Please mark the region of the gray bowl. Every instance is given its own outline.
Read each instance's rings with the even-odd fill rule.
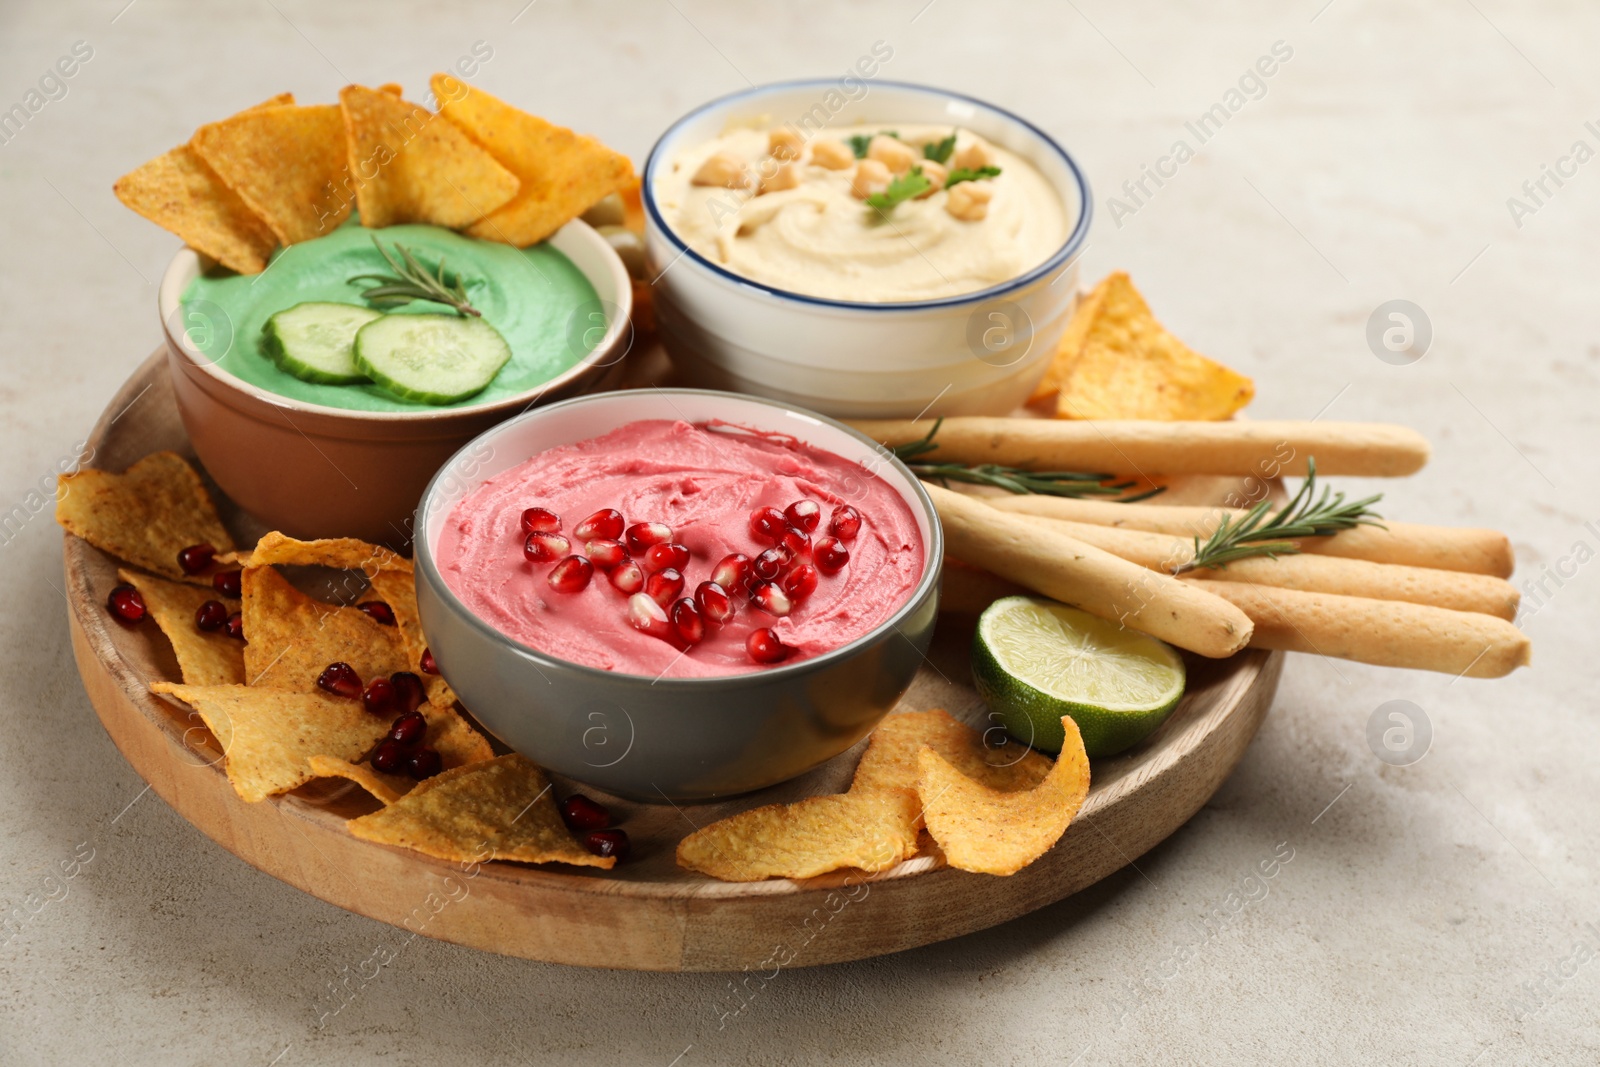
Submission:
[[[475,717],[502,741],[546,768],[616,794],[646,801],[708,799],[758,790],[801,774],[842,752],[867,734],[906,691],[925,655],[936,620],[943,538],[933,504],[909,470],[875,442],[838,422],[778,402],[706,390],[630,390],[592,395],[532,410],[476,437],[434,476],[418,509],[415,563],[421,621],[440,671]],[[565,661],[512,639],[470,611],[444,583],[434,558],[435,547],[449,511],[482,482],[549,448],[602,434],[637,419],[720,420],[756,429],[781,432],[858,463],[902,494],[918,524],[925,550],[925,571],[904,604],[880,626],[832,652],[757,672],[708,678],[660,678],[611,672]]]

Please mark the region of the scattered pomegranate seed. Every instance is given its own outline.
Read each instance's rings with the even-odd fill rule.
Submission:
[[[669,567],[649,576],[645,584],[645,592],[660,605],[665,608],[680,596],[685,586],[685,578],[679,570]]]
[[[430,649],[425,648],[420,659],[420,666],[423,672],[429,674],[438,675],[439,672],[436,661]]]
[[[334,662],[327,666],[318,676],[316,683],[319,688],[333,695],[353,699],[362,696],[363,688],[361,679],[350,665],[344,662]]]
[[[116,586],[109,593],[107,599],[108,610],[121,621],[132,624],[141,622],[147,615],[147,608],[138,590],[130,584],[124,583]]]
[[[664,607],[648,594],[640,592],[631,596],[628,603],[628,621],[635,629],[655,637],[665,638],[674,633]]]
[[[242,570],[230,570],[216,573],[213,577],[212,583],[215,591],[224,596],[236,599],[242,595]]]
[[[783,513],[788,524],[795,529],[808,533],[814,532],[819,524],[821,515],[820,505],[814,500],[802,499],[788,506]]]
[[[569,555],[558,563],[549,573],[547,581],[551,588],[564,593],[577,593],[588,585],[595,569],[588,559],[575,555]]]
[[[389,678],[378,677],[369,681],[363,690],[361,696],[364,709],[368,712],[377,715],[387,715],[392,713],[396,705],[397,689]]]
[[[752,561],[751,570],[754,580],[770,582],[778,578],[790,561],[788,553],[780,547],[774,547],[761,553]]]
[[[670,620],[679,638],[685,643],[691,645],[700,643],[704,639],[706,632],[705,622],[693,598],[685,597],[674,602],[670,610]]]
[[[780,662],[788,656],[790,650],[781,640],[776,632],[769,628],[762,628],[752,632],[747,639],[746,645],[749,656],[758,663],[768,664]]]
[[[228,616],[225,629],[229,637],[239,640],[244,640],[244,634],[242,620],[242,613],[237,611],[232,613]]]
[[[196,575],[206,570],[211,565],[216,554],[216,550],[212,545],[203,543],[189,546],[180,550],[177,556],[177,561],[180,568],[185,574]]]
[[[749,530],[753,538],[762,543],[773,544],[780,538],[788,524],[783,512],[773,507],[763,506],[752,511],[749,520]]]
[[[595,830],[585,834],[582,840],[585,847],[594,854],[604,857],[615,857],[619,863],[627,859],[631,851],[631,844],[625,831],[618,829]]]
[[[390,728],[389,738],[403,745],[414,745],[423,740],[427,727],[427,722],[423,715],[415,711],[409,711],[397,717]]]
[[[611,570],[609,577],[613,586],[623,593],[630,595],[640,592],[645,585],[645,574],[639,564],[628,557],[624,557],[623,561]]]
[[[859,512],[850,505],[841,505],[834,508],[828,524],[828,532],[840,540],[846,542],[853,540],[858,534],[862,521]]]
[[[556,533],[561,529],[560,517],[547,509],[540,507],[531,507],[523,511],[521,518],[521,528],[524,533]]]
[[[404,773],[409,754],[408,747],[391,738],[386,738],[377,745],[368,761],[375,770],[385,773]]]
[[[357,608],[382,625],[393,626],[397,625],[396,617],[390,605],[383,601],[367,601],[356,604]]]
[[[643,558],[643,565],[647,572],[655,572],[670,568],[681,570],[686,568],[691,557],[688,548],[674,541],[650,546],[646,551]]]
[[[558,533],[546,532],[530,532],[524,542],[524,554],[528,561],[537,564],[557,560],[569,554],[571,545],[568,538]]]
[[[732,599],[727,592],[720,584],[713,581],[703,581],[696,589],[695,600],[701,615],[706,622],[715,627],[719,627],[732,619],[735,613],[735,607]]]
[[[573,829],[588,831],[603,829],[611,825],[612,817],[607,809],[582,794],[575,794],[566,798],[561,807],[561,814],[567,825]]]
[[[208,600],[200,604],[196,611],[195,618],[195,626],[203,632],[217,632],[222,630],[227,626],[228,610],[220,600]]]
[[[406,769],[412,778],[420,781],[435,776],[442,771],[442,760],[440,755],[436,750],[429,748],[420,748],[411,753]]]
[[[744,554],[735,552],[724,557],[713,570],[710,580],[726,591],[736,591],[744,588],[750,574],[751,562],[750,558]]]
[[[769,581],[758,584],[752,593],[752,601],[756,606],[770,614],[781,617],[789,615],[793,608],[793,603],[790,597],[778,584]]]
[[[793,557],[803,557],[809,555],[812,550],[812,542],[810,536],[805,532],[791,527],[785,531],[780,539],[778,546],[786,551]]]
[[[810,564],[800,563],[793,566],[784,577],[782,583],[782,589],[793,602],[803,601],[815,592],[818,584],[818,573],[816,568]]]
[[[825,536],[818,539],[813,549],[813,558],[817,568],[822,574],[832,575],[843,569],[849,562],[849,553],[845,545],[833,536]]]
[[[618,539],[598,538],[586,542],[584,547],[585,555],[595,566],[608,571],[628,559],[624,545]]]
[[[651,546],[673,541],[674,533],[670,526],[659,522],[639,522],[626,529],[625,541],[630,554],[640,558]]]
[[[615,540],[622,537],[625,524],[624,516],[614,509],[603,509],[590,515],[574,527],[573,534],[579,540],[587,541],[597,539]]]
[[[396,672],[389,677],[395,688],[397,705],[403,712],[412,712],[426,702],[426,692],[421,678],[413,672]]]

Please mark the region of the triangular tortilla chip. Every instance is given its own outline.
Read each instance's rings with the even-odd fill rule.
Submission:
[[[172,646],[184,684],[203,686],[244,684],[244,643],[221,632],[200,631],[194,620],[199,606],[209,600],[227,601],[214,591],[197,585],[170,581],[119,568],[119,577],[137,589],[155,622]]]
[[[1072,364],[1078,357],[1091,326],[1098,315],[1112,276],[1105,278],[1086,296],[1081,297],[1058,344],[1052,361],[1028,402],[1033,403],[1056,395]]]
[[[1116,272],[1102,283],[1106,290],[1077,357],[1067,366],[1057,398],[1057,417],[1080,419],[1222,420],[1230,418],[1254,397],[1253,381],[1191,350],[1157,322],[1126,273]]]
[[[210,584],[210,577],[187,576],[178,565],[177,555],[183,548],[208,543],[220,553],[231,551],[234,546],[198,474],[183,458],[172,452],[158,452],[142,458],[120,475],[90,467],[58,477],[56,521],[70,532],[111,555],[167,577]]]
[[[390,724],[364,711],[359,701],[345,700],[316,693],[300,693],[246,686],[190,686],[158,681],[150,686],[152,692],[177,698],[195,709],[218,739],[225,738],[226,774],[240,797],[252,803],[297,787],[315,777],[308,760],[315,755],[328,755],[351,762],[359,761],[386,733]]]
[[[616,858],[596,856],[581,845],[563,823],[549,784],[542,770],[520,755],[513,754],[444,772],[424,781],[385,809],[348,821],[348,829],[358,838],[411,849],[440,859],[461,862],[500,860],[534,863],[562,862],[574,865],[611,868]]]
[[[404,669],[418,674],[423,681],[430,703],[448,709],[458,699],[442,676],[425,672],[422,668],[422,657],[427,648],[425,636],[422,631],[416,598],[413,574],[395,570],[384,570],[370,577],[370,588],[362,600],[381,600],[389,606],[394,615],[404,646],[408,666]]]
[[[751,881],[781,877],[801,880],[847,867],[873,872],[889,869],[917,852],[917,797],[900,790],[871,790],[809,797],[798,802],[751,809],[707,825],[684,838],[676,849],[677,864],[725,881]]]
[[[278,241],[270,229],[191,147],[185,144],[149,161],[115,181],[114,195],[131,209],[182,239],[187,245],[242,275],[263,272]]]
[[[450,123],[425,109],[388,92],[352,85],[340,92],[350,168],[359,182],[356,192],[362,225],[375,228],[401,223],[426,223],[460,230],[510,201],[520,187],[517,177]]]
[[[303,692],[317,692],[316,679],[330,663],[347,662],[364,681],[407,669],[403,643],[396,627],[382,625],[358,609],[327,604],[302,593],[271,567],[251,566],[242,573],[242,619],[246,642],[244,654],[247,684]],[[359,709],[361,702],[349,701]]]
[[[423,744],[439,752],[442,764],[446,769],[484,761],[494,758],[494,752],[487,739],[480,734],[450,705],[437,705],[430,702],[421,706],[419,710],[427,721],[428,727]]]
[[[522,183],[513,200],[466,229],[469,236],[526,247],[543,240],[607,195],[626,189],[634,180],[632,161],[602,144],[513,107],[478,88],[470,87],[449,75],[438,74],[430,81],[443,115],[504,164]]]
[[[348,192],[339,186],[347,176],[343,122],[339,108],[333,105],[258,107],[199,128],[190,143],[210,167],[238,194],[284,244],[292,244],[328,234],[344,220],[351,208]]]
[[[263,535],[249,555],[233,561],[252,567],[275,564],[296,565],[317,565],[346,570],[358,570],[370,578],[382,569],[411,574],[413,563],[389,549],[353,538],[328,538],[306,541],[295,539],[274,530]]]
[[[391,804],[415,787],[415,781],[409,778],[377,771],[368,764],[360,764],[330,756],[318,754],[308,758],[308,766],[317,778],[340,778],[353,782],[384,804]]]

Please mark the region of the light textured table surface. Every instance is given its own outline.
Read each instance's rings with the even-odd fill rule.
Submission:
[[[0,506],[11,511],[0,554],[0,902],[0,1062],[157,1064],[534,1063],[1248,1063],[1591,1064],[1600,1059],[1600,990],[1595,697],[1600,485],[1594,458],[1600,390],[1595,236],[1600,219],[1600,95],[1592,55],[1600,18],[1592,5],[1471,0],[1400,6],[1365,0],[1160,5],[928,2],[775,6],[690,0],[585,5],[539,0],[485,4],[7,0],[0,9],[0,110],[19,102],[79,40],[93,55],[0,151]],[[880,39],[894,49],[880,76],[953,86],[1027,115],[1078,153],[1098,193],[1085,277],[1125,267],[1178,335],[1257,378],[1254,417],[1396,420],[1419,427],[1437,456],[1421,475],[1384,489],[1390,518],[1503,527],[1515,539],[1521,581],[1545,579],[1541,606],[1523,613],[1537,665],[1503,681],[1474,681],[1293,657],[1272,714],[1237,772],[1188,826],[1130,868],[1078,897],[987,933],[857,965],[780,972],[738,1014],[729,976],[591,972],[501,958],[419,938],[328,906],[245,866],[144,791],[88,708],[71,659],[59,577],[60,534],[36,495],[157,337],[154,284],[177,242],[112,199],[112,180],[211,120],[282,90],[329,101],[344,82],[401,80],[411,92],[481,40],[494,49],[478,84],[642,158],[659,130],[692,105],[751,83],[842,72]],[[1413,300],[1432,321],[1432,348],[1412,366],[1380,362],[1365,340],[1369,315],[1389,299]],[[1367,739],[1375,709],[1393,699],[1418,705],[1432,729],[1431,751],[1409,767],[1380,763]],[[1203,147],[1187,128],[1280,41],[1293,52]],[[1149,197],[1121,192],[1182,139],[1200,151]],[[1275,851],[1293,856],[1268,882],[1246,880]],[[399,955],[375,976],[360,966],[382,946]],[[1568,175],[1530,196],[1546,164]]]

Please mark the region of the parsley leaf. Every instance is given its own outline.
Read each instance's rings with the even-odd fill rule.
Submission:
[[[952,131],[950,135],[936,142],[923,145],[923,154],[926,159],[942,164],[947,163],[954,150],[956,141],[956,132]]]
[[[947,190],[954,185],[966,181],[974,181],[984,178],[994,177],[1001,173],[1001,168],[994,166],[986,166],[979,168],[958,168],[950,172],[946,179],[944,187]]]
[[[871,141],[874,136],[886,136],[899,139],[898,131],[888,130],[883,130],[875,134],[859,134],[850,136],[848,140],[854,156],[858,159],[866,158]]]
[[[869,195],[865,201],[867,205],[881,212],[886,213],[905,200],[911,199],[931,188],[932,182],[923,174],[920,166],[911,169],[907,174],[894,178],[885,191]]]

